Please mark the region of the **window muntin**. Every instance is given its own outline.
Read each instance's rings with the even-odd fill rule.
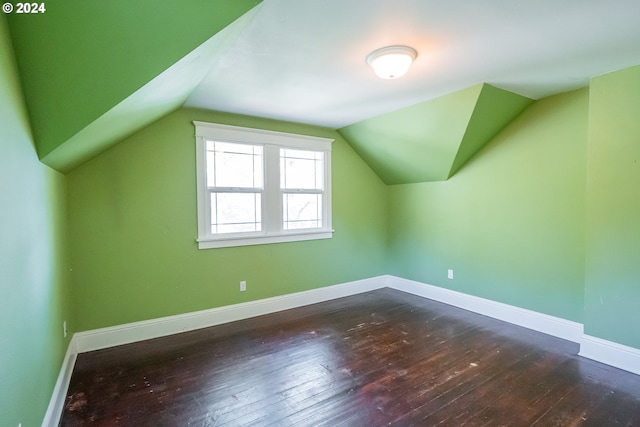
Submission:
[[[212,187],[263,188],[263,146],[256,145],[243,144],[206,140],[207,160],[207,186]]]
[[[198,242],[200,248],[209,248],[328,238],[332,238],[331,219],[331,181],[330,152],[332,139],[199,122],[193,122],[196,126],[198,185]]]
[[[284,230],[322,228],[322,194],[313,194],[285,193],[283,196],[283,226]]]
[[[261,203],[262,195],[259,193],[227,192],[211,192],[211,200],[210,213],[211,233],[214,234],[239,233],[262,231],[261,213],[262,209]]]
[[[315,151],[286,149],[281,149],[280,152],[281,165],[280,169],[281,183],[281,188],[285,189],[312,190],[322,190],[324,178],[324,153]]]

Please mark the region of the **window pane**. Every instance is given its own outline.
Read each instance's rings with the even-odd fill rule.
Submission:
[[[207,187],[258,188],[263,188],[263,146],[230,143],[211,141],[207,141],[206,157],[207,167]]]
[[[286,230],[290,229],[311,228],[322,228],[322,194],[283,194],[283,228]]]
[[[211,234],[244,232],[261,231],[261,193],[211,193]]]
[[[281,165],[281,188],[286,189],[307,189],[322,190],[324,178],[324,153],[320,152],[288,149],[280,149]]]

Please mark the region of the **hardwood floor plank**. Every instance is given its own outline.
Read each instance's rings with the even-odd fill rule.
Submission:
[[[477,367],[472,366],[467,371],[470,375],[466,378],[462,378],[455,386],[445,388],[427,404],[418,409],[421,415],[420,422],[425,425],[435,425],[447,422],[457,425],[462,425],[465,419],[465,412],[468,418],[472,418],[477,411],[473,412],[473,408],[478,408],[478,404],[483,405],[489,391],[494,390],[494,382],[499,378],[501,382],[509,383],[517,380],[517,373],[520,366],[530,366],[541,354],[533,352],[522,355],[508,355],[496,352],[480,362]]]
[[[60,426],[323,426],[512,426],[640,426],[640,377],[577,356],[576,344],[394,290],[381,290],[205,329],[78,355]]]

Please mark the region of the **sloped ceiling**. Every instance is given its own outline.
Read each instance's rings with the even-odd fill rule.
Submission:
[[[528,98],[484,84],[480,84],[472,87],[341,128],[339,132],[367,162],[387,185],[446,180],[458,170],[498,132],[534,101]]]
[[[640,1],[620,0],[615,2],[538,0],[533,2],[446,0],[360,0],[54,0],[46,2],[46,13],[34,15],[5,14],[9,27],[37,150],[42,161],[66,173],[146,125],[181,105],[340,129],[405,108],[437,100],[452,93],[453,99],[486,82],[476,100],[461,107],[459,117],[445,116],[457,133],[471,131],[445,150],[446,164],[434,163],[433,170],[420,179],[416,171],[403,178],[398,166],[374,167],[383,175],[383,169],[396,170],[394,180],[437,179],[455,172],[483,142],[483,126],[490,135],[493,128],[503,126],[502,119],[490,126],[487,121],[501,104],[483,109],[484,100],[493,97],[481,93],[498,88],[533,99],[586,86],[591,77],[640,63]],[[407,76],[387,82],[376,78],[365,62],[366,55],[379,47],[403,43],[418,50],[418,57]],[[394,130],[395,146],[413,147],[402,140],[404,131]],[[421,159],[442,157],[433,151]],[[365,154],[364,142],[352,141]],[[395,152],[384,161],[393,162]]]
[[[229,42],[233,41],[253,17],[253,13],[244,15],[259,2],[255,0],[219,0],[197,1],[169,0],[65,0],[46,2],[46,13],[31,15],[13,14],[9,16],[9,26],[38,154],[43,162],[63,172],[70,170],[134,131],[154,121],[176,108],[180,107],[206,74]],[[234,23],[225,33],[220,31]]]

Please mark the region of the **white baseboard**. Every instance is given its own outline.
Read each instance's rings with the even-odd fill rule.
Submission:
[[[640,375],[640,350],[585,335],[582,324],[525,309],[390,275],[385,275],[291,294],[211,309],[88,331],[74,334],[68,348],[42,427],[56,427],[64,407],[66,395],[74,364],[78,353],[96,350],[208,327],[344,297],[388,287],[447,304],[581,344],[580,355]]]
[[[622,369],[635,374],[640,375],[640,349],[638,349],[584,334],[582,337],[579,355],[596,361]]]
[[[67,349],[50,401],[42,423],[42,427],[57,427],[66,401],[66,395],[77,356],[77,352],[75,338],[73,337],[70,342]]]
[[[93,330],[74,334],[78,353],[101,349],[124,344],[155,338],[217,325],[321,302],[369,291],[384,287],[384,278],[381,276],[290,294],[195,312],[188,313]]]
[[[581,342],[583,331],[583,325],[579,323],[521,308],[431,285],[394,276],[385,276],[385,282],[388,287],[444,303],[473,312],[504,321],[520,326],[577,343]]]

